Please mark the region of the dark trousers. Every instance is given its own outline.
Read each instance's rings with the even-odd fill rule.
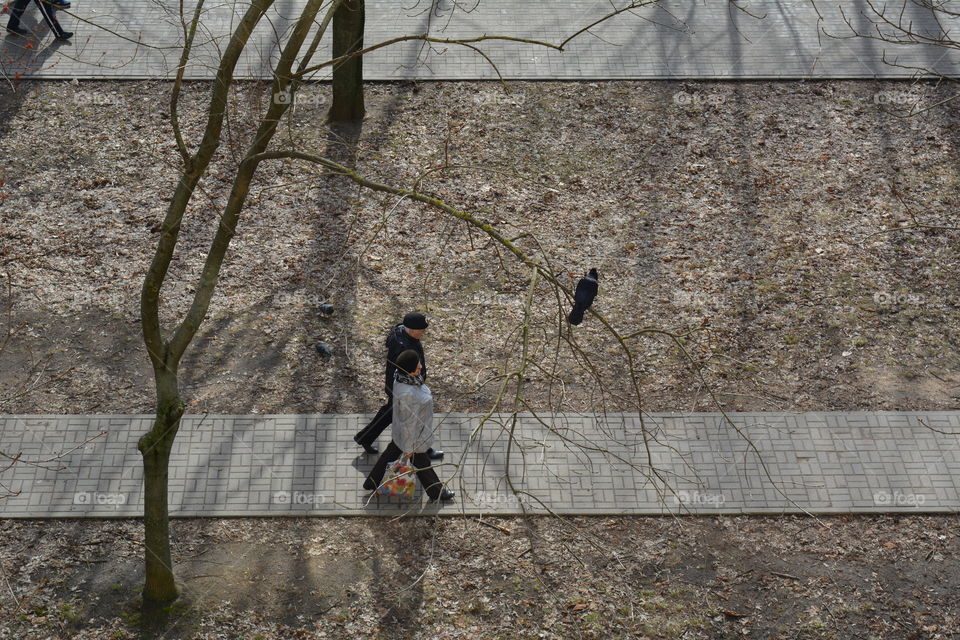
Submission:
[[[34,0],[35,4],[37,5],[44,20],[53,32],[57,36],[65,32],[56,18],[54,8],[41,0]],[[10,16],[8,26],[12,28],[16,28],[20,26],[20,21],[23,14],[29,4],[30,0],[15,0],[10,7]]]
[[[373,444],[385,429],[392,421],[392,389],[387,389],[387,402],[380,408],[375,416],[354,438],[358,444],[369,446]]]
[[[431,466],[431,460],[425,452],[415,454],[412,459],[413,466],[417,469],[416,475],[421,485],[430,498],[437,499],[442,491],[443,487],[436,473]],[[403,451],[392,441],[380,456],[367,478],[378,487],[382,481],[388,465],[401,456]]]

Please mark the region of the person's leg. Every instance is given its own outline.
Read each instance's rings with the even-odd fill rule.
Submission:
[[[391,439],[391,442],[378,459],[363,485],[365,489],[370,490],[376,489],[382,481],[388,464],[400,457],[403,452]]]
[[[55,37],[60,38],[64,37],[66,33],[56,18],[54,8],[42,0],[34,0],[40,11],[41,15],[55,36]]]
[[[354,437],[355,442],[365,447],[372,445],[386,428],[392,421],[392,393],[387,393],[387,402],[378,411],[374,418],[359,432]]]
[[[417,476],[419,481],[430,499],[436,500],[440,495],[444,488],[438,476],[432,467],[431,458],[425,453],[418,453],[413,456],[413,462],[414,466],[417,470]]]
[[[10,6],[10,17],[7,26],[14,31],[20,27],[20,21],[25,10],[31,0],[15,0]]]

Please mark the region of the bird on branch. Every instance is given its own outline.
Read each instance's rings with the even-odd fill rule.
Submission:
[[[568,322],[575,326],[581,324],[585,311],[591,306],[598,291],[598,274],[597,269],[591,268],[588,274],[579,280],[575,290],[574,301],[574,306],[568,317]]]

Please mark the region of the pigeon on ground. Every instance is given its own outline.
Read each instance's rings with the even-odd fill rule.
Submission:
[[[319,355],[323,357],[329,357],[333,355],[332,351],[328,347],[325,343],[315,343],[314,348]]]
[[[598,291],[598,273],[595,268],[591,268],[588,274],[579,281],[575,289],[574,302],[574,306],[568,317],[568,322],[575,326],[581,324],[585,311],[591,306]]]
[[[320,304],[318,310],[321,316],[326,317],[332,316],[335,310],[334,306],[328,303]]]

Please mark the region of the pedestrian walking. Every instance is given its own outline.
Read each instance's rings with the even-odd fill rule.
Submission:
[[[372,420],[359,432],[354,436],[354,440],[369,454],[377,454],[380,450],[373,444],[391,422],[393,414],[392,404],[393,400],[394,376],[397,369],[396,358],[405,350],[415,350],[421,364],[421,375],[425,382],[427,375],[427,368],[421,341],[429,324],[425,316],[417,311],[405,314],[402,322],[391,328],[387,335],[385,342],[386,349],[385,386],[386,402],[378,411]],[[443,451],[430,448],[425,452],[430,459],[440,459],[445,455]]]
[[[373,491],[381,484],[387,465],[403,455],[409,456],[419,481],[431,501],[449,501],[455,496],[454,492],[444,487],[431,465],[431,460],[427,453],[433,439],[433,402],[431,390],[423,381],[423,369],[418,353],[411,348],[400,353],[395,360],[396,367],[392,398],[392,440],[377,461],[363,485],[364,489]]]
[[[58,40],[69,40],[74,34],[63,29],[56,17],[56,8],[68,8],[72,5],[66,0],[33,0],[39,9],[42,17]],[[10,17],[5,30],[9,32],[24,37],[32,35],[30,31],[20,26],[22,16],[31,0],[15,0],[9,5]]]

